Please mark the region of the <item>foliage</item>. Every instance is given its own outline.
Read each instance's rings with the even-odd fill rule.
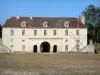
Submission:
[[[0,38],[2,38],[2,26],[0,24]]]
[[[88,33],[89,31],[88,36],[88,40],[91,39],[93,39],[95,43],[96,42],[99,42],[100,40],[98,38],[100,37],[99,33],[100,35],[100,7],[97,7],[93,5],[89,5],[82,13],[83,16],[84,14],[85,18],[85,24],[88,28]]]

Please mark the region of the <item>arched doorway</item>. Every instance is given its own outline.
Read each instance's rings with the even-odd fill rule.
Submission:
[[[34,53],[37,53],[37,45],[34,45],[33,50]]]
[[[42,42],[40,46],[41,53],[42,52],[50,52],[50,44],[47,42]]]
[[[53,52],[57,52],[57,45],[54,45],[53,48]]]

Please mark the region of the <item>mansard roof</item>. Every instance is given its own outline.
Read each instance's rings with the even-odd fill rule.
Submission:
[[[46,21],[48,22],[48,27],[46,28],[66,28],[65,26],[64,27],[64,22],[68,21],[70,25],[68,26],[70,27],[66,27],[69,28],[79,28],[77,27],[82,28],[84,28],[84,26],[77,18],[65,17],[32,17],[32,19],[29,18],[31,17],[19,17],[17,20],[16,17],[12,17],[8,19],[7,19],[4,25],[2,26],[5,27],[14,28],[12,27],[17,28],[21,28],[21,22],[24,21],[27,23],[26,29],[27,28],[45,28],[43,26],[43,22]]]

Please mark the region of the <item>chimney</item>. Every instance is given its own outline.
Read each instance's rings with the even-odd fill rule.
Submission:
[[[2,23],[5,24],[5,21]]]
[[[85,16],[82,15],[80,18],[80,19],[83,25],[84,24],[85,26]]]
[[[19,15],[16,15],[16,19],[19,19]]]
[[[32,15],[30,15],[30,19],[33,19]]]

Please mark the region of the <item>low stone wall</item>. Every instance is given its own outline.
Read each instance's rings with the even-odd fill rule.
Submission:
[[[0,45],[0,53],[9,53],[10,51],[10,49],[3,45]]]
[[[80,48],[80,52],[84,52],[85,51],[90,53],[94,53],[94,45],[92,44],[90,44],[86,46],[81,49]]]

